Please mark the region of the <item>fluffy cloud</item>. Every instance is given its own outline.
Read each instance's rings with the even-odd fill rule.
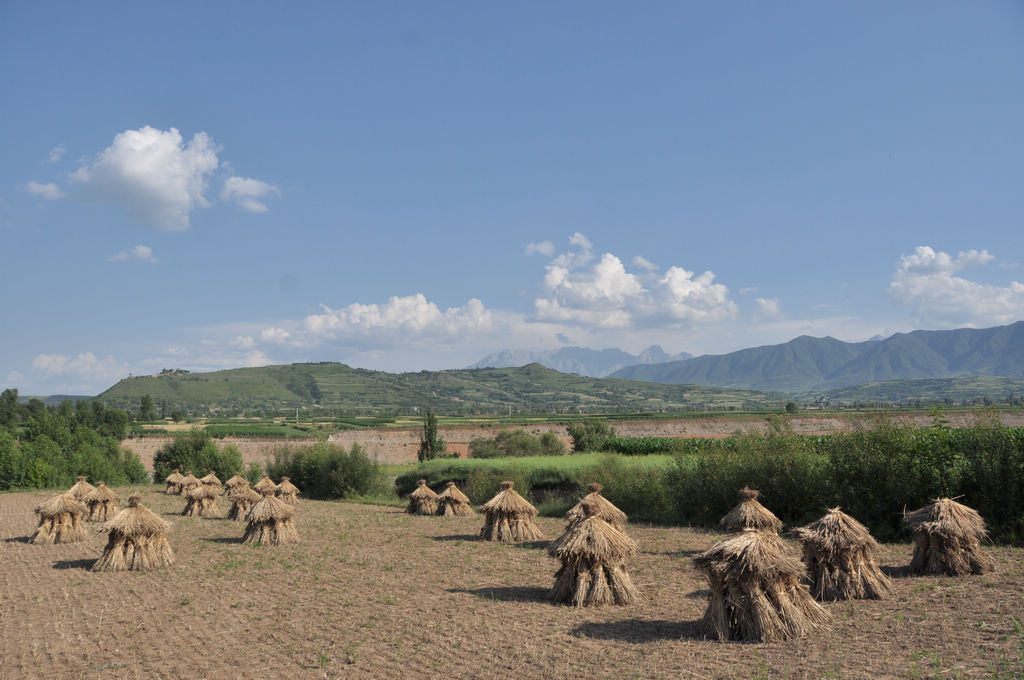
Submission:
[[[660,268],[655,264],[643,257],[638,255],[633,257],[632,262],[633,266],[650,271],[656,271]]]
[[[208,206],[208,202],[204,196],[208,176],[218,168],[218,148],[205,132],[198,132],[186,143],[176,128],[165,131],[146,126],[138,130],[127,130],[116,135],[111,146],[99,154],[92,165],[79,168],[71,177],[86,198],[123,205],[129,219],[166,231],[183,231],[190,227],[190,214],[195,208]]]
[[[58,146],[49,151],[48,158],[51,163],[58,163],[66,152],[68,150],[62,146]]]
[[[778,319],[783,316],[779,303],[778,298],[756,298],[757,311],[755,317],[760,320]]]
[[[955,257],[927,246],[918,246],[912,254],[901,256],[899,267],[892,277],[888,292],[894,300],[913,307],[921,323],[939,326],[986,326],[1010,323],[1024,317],[1024,284],[1012,280],[1007,287],[983,284],[960,277],[955,274],[968,266],[985,265],[995,258],[985,250],[973,250],[961,252]]]
[[[632,263],[645,271],[638,273],[629,272],[617,256],[607,252],[591,267],[592,245],[584,235],[576,233],[569,240],[578,249],[559,255],[547,265],[543,282],[546,296],[535,300],[534,309],[538,319],[607,329],[664,324],[675,326],[730,318],[736,315],[736,305],[730,300],[727,286],[714,282],[714,275],[710,270],[699,275],[675,265],[659,276],[653,272],[658,268],[643,257],[634,258]]]
[[[286,343],[291,336],[291,333],[283,328],[274,327],[263,330],[260,335],[261,341],[274,344],[281,344]]]
[[[226,179],[220,195],[221,200],[227,202],[234,202],[248,212],[260,213],[267,212],[268,208],[260,199],[280,195],[280,191],[276,186],[256,179],[231,176]]]
[[[154,263],[158,261],[153,255],[152,248],[144,245],[138,245],[133,248],[128,250],[119,252],[106,259],[111,262],[119,262],[132,260],[150,263]]]
[[[550,241],[545,240],[537,243],[529,243],[525,248],[525,254],[528,255],[538,254],[550,257],[555,253],[555,245]]]
[[[59,375],[65,376],[70,375],[85,379],[114,378],[127,374],[128,370],[126,365],[116,360],[111,356],[101,359],[90,352],[85,352],[73,357],[62,354],[40,354],[33,358],[32,367],[47,377]]]
[[[33,181],[30,181],[22,186],[23,190],[30,194],[42,197],[47,200],[57,200],[65,197],[66,194],[54,183],[47,183],[45,184]]]

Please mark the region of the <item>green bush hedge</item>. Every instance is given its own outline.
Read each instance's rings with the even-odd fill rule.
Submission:
[[[495,437],[486,438],[482,437],[472,439],[469,444],[469,455],[473,458],[492,458],[555,455],[564,455],[567,451],[562,441],[553,432],[545,432],[538,437],[522,430],[501,430]]]
[[[287,474],[305,497],[324,499],[335,499],[356,496],[369,496],[383,493],[386,489],[384,473],[379,464],[371,460],[356,443],[347,452],[343,447],[325,442],[319,442],[313,445],[304,447],[282,447],[275,451],[273,462],[268,464],[267,473],[275,480]]]
[[[179,467],[183,474],[190,471],[197,477],[202,477],[212,471],[223,481],[243,471],[243,463],[240,450],[233,445],[218,446],[208,432],[198,429],[194,429],[187,432],[177,434],[173,439],[158,450],[154,457],[154,480],[160,484],[172,470]]]

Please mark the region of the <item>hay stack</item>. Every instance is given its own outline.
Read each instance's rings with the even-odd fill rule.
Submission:
[[[250,509],[261,499],[261,495],[247,486],[238,489],[228,497],[232,504],[227,516],[231,520],[242,521]]]
[[[201,481],[193,475],[191,471],[187,471],[185,476],[183,477],[180,489],[179,495],[186,496],[190,490],[202,486]]]
[[[170,495],[181,495],[181,486],[185,478],[180,473],[180,468],[176,468],[173,472],[166,477],[165,481],[166,483],[165,494]]]
[[[286,476],[282,476],[281,481],[275,488],[275,495],[281,500],[293,506],[298,505],[298,496],[301,492],[295,485],[290,482],[290,477]]]
[[[70,543],[85,540],[86,534],[82,518],[87,509],[73,497],[70,492],[55,495],[35,508],[35,513],[39,515],[39,524],[31,539],[33,544],[47,544]]]
[[[905,516],[902,522],[914,531],[915,548],[910,566],[910,573],[920,575],[942,575],[957,576],[986,573],[993,568],[993,561],[983,553],[979,542],[987,535],[983,518],[974,510],[949,498],[939,498],[932,503]]]
[[[595,506],[597,517],[607,522],[620,531],[624,531],[628,518],[626,514],[601,495],[602,485],[597,483],[593,483],[588,486],[589,493],[566,513],[567,520],[571,523],[581,521],[584,517],[582,507],[584,503],[589,503]]]
[[[218,496],[220,495],[222,490],[222,485],[220,479],[215,475],[214,471],[210,471],[209,474],[199,480],[202,485],[209,487],[215,490]]]
[[[275,489],[276,487],[275,483],[270,479],[267,473],[263,473],[261,479],[252,487],[256,492],[261,494],[265,488]]]
[[[803,561],[806,566],[810,581],[810,591],[815,600],[832,601],[851,599],[881,599],[889,595],[890,585],[888,577],[881,571],[871,555],[877,544],[866,527],[839,509],[834,507],[823,517],[803,528],[794,529],[793,533],[803,545]]]
[[[187,502],[185,507],[181,513],[182,516],[201,517],[211,517],[216,515],[217,511],[216,500],[219,495],[218,487],[211,485],[201,484],[190,489],[186,494]]]
[[[224,483],[224,490],[221,494],[229,497],[244,488],[249,488],[249,483],[245,478],[237,474],[235,474]]]
[[[85,497],[96,488],[86,481],[87,477],[85,476],[77,476],[77,482],[66,492],[69,494],[78,502],[84,502]]]
[[[561,560],[562,566],[555,575],[555,583],[549,596],[554,602],[572,604],[576,606],[611,604],[630,604],[639,599],[639,594],[625,567],[625,560],[637,554],[637,544],[626,535],[598,516],[599,505],[588,502],[582,505],[583,518],[569,525],[564,534],[549,547],[549,554]]]
[[[476,514],[469,502],[469,498],[458,489],[453,481],[448,481],[446,487],[437,497],[438,508],[436,514],[444,517],[467,516],[472,516]]]
[[[417,488],[412,491],[409,495],[409,503],[406,510],[408,514],[431,515],[436,513],[438,508],[438,504],[437,500],[438,496],[426,483],[426,479],[420,479],[417,483]]]
[[[101,557],[92,567],[92,571],[109,571],[142,570],[168,566],[174,562],[173,552],[167,537],[168,523],[143,505],[139,494],[133,494],[129,498],[127,507],[105,524],[104,528],[109,534],[107,545]]]
[[[104,484],[106,483],[101,480],[93,491],[85,497],[85,503],[89,510],[88,521],[106,521],[112,518],[118,510],[118,505],[120,501],[119,497]]]
[[[480,539],[510,543],[543,539],[544,535],[534,521],[537,514],[536,508],[514,490],[514,484],[510,481],[503,481],[501,485],[501,491],[480,508],[485,515],[485,523],[480,532]]]
[[[770,532],[747,529],[728,536],[694,559],[696,566],[703,572],[711,591],[702,622],[704,635],[722,640],[757,641],[766,642],[802,637],[829,620],[829,614],[811,596],[807,588],[799,582],[805,571],[803,564],[796,558],[786,553],[784,544],[778,536]]]
[[[243,539],[243,543],[250,544],[264,544],[275,545],[296,543],[300,540],[292,520],[293,508],[283,501],[275,497],[272,488],[263,488],[262,497],[249,511],[245,517],[248,523]]]
[[[777,534],[782,527],[782,522],[758,501],[759,491],[745,487],[738,492],[740,503],[720,519],[719,526],[730,532],[739,532],[745,529],[753,529]]]

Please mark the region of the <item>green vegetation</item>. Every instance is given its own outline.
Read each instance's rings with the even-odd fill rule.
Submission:
[[[183,474],[190,471],[198,477],[204,476],[212,470],[223,482],[233,475],[243,472],[243,463],[241,453],[235,445],[218,446],[207,431],[194,429],[185,433],[179,433],[159,450],[154,457],[154,480],[161,481],[177,467]]]
[[[305,447],[283,447],[274,452],[274,461],[267,466],[267,473],[276,480],[287,474],[305,497],[329,499],[379,495],[386,491],[384,470],[355,444],[347,452],[343,447],[324,442]]]
[[[120,447],[119,440],[126,435],[129,416],[123,412],[108,409],[99,401],[79,401],[73,406],[69,399],[49,408],[39,399],[32,399],[26,404],[19,404],[17,390],[9,389],[0,394],[0,490],[16,488],[49,488],[70,486],[78,475],[85,475],[93,482],[103,480],[112,485],[146,482],[148,474],[139,459],[130,451]]]
[[[447,453],[447,447],[445,441],[437,432],[437,419],[436,415],[432,409],[428,409],[424,419],[423,430],[417,455],[419,461],[432,460],[439,457],[445,457]]]
[[[600,420],[590,420],[586,421],[569,423],[567,430],[572,442],[572,448],[573,452],[596,451],[605,450],[609,439],[615,437],[615,430],[605,422]]]
[[[553,432],[545,432],[538,436],[529,433],[523,430],[514,430],[503,430],[493,437],[489,438],[480,437],[472,439],[469,444],[469,455],[473,458],[496,458],[563,455],[567,453],[565,445]]]

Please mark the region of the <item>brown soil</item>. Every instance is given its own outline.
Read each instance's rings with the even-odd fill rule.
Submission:
[[[0,678],[425,678],[436,675],[447,678],[796,678],[1023,677],[1024,645],[1018,623],[1024,619],[1024,549],[986,547],[998,566],[991,576],[910,578],[901,574],[912,553],[910,544],[882,545],[877,559],[896,576],[891,600],[829,604],[833,626],[802,640],[769,644],[739,644],[702,640],[697,629],[708,591],[689,558],[710,546],[716,535],[686,529],[630,526],[642,553],[628,565],[646,600],[634,606],[575,609],[545,602],[557,565],[538,543],[514,546],[475,540],[483,518],[412,517],[395,508],[303,500],[295,518],[302,544],[280,548],[241,545],[243,524],[220,519],[195,519],[176,516],[185,501],[146,487],[143,502],[174,524],[169,534],[178,562],[167,570],[133,573],[94,573],[88,570],[105,545],[104,535],[91,530],[86,542],[41,547],[24,542],[35,527],[32,509],[48,492],[0,494]],[[561,520],[541,517],[540,526],[551,539],[562,530]]]

